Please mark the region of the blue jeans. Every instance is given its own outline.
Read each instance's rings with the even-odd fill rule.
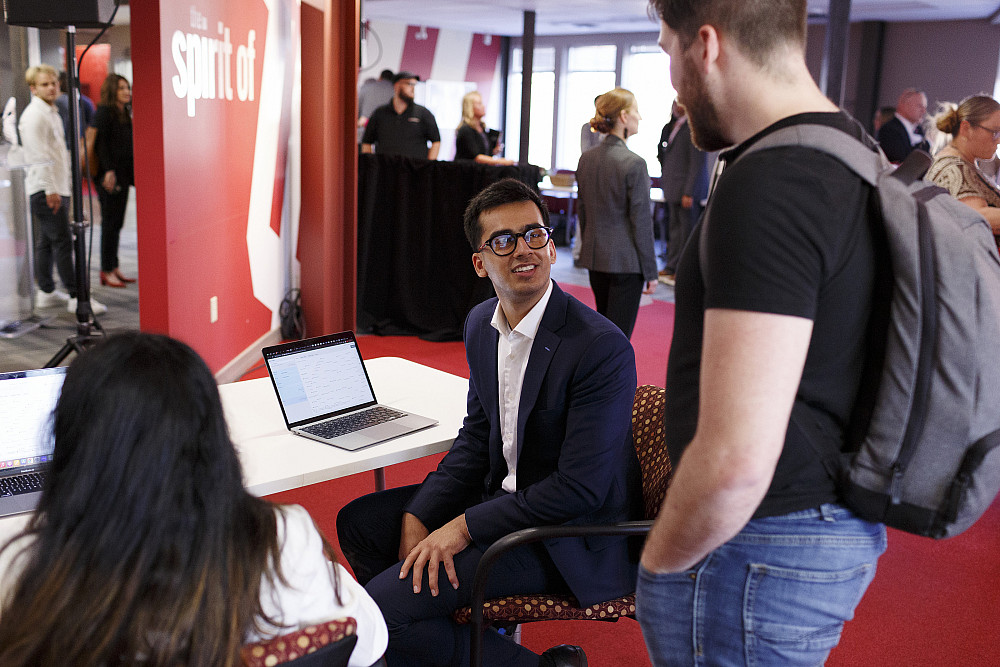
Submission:
[[[653,665],[700,666],[822,665],[832,648],[838,644],[844,622],[852,618],[855,608],[873,578],[878,558],[886,548],[885,526],[861,520],[843,506],[824,505],[817,509],[752,520],[738,534],[685,573],[654,574],[640,566],[637,591],[637,615]]]

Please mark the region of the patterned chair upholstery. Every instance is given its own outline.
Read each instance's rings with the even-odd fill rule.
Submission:
[[[456,611],[452,616],[457,622],[474,624],[471,665],[481,665],[481,634],[474,630],[492,622],[509,624],[548,620],[597,620],[614,621],[621,617],[635,617],[635,594],[581,608],[575,598],[563,595],[555,596],[541,594],[508,596],[485,601],[479,606],[475,601],[483,599],[482,591],[490,568],[500,554],[518,545],[550,538],[589,534],[644,535],[648,532],[664,500],[672,476],[672,466],[665,445],[664,415],[665,409],[665,389],[652,385],[644,385],[637,388],[632,411],[632,435],[641,468],[644,509],[644,521],[625,522],[606,526],[560,526],[524,529],[503,537],[488,549],[480,563],[473,586],[473,605]],[[473,607],[482,609],[480,616],[472,614]]]
[[[295,665],[295,667],[346,667],[357,640],[355,618],[345,617],[306,627],[301,630],[244,646],[241,653],[243,667],[272,667],[276,665]]]

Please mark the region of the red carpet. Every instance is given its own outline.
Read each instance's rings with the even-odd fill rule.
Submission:
[[[878,574],[827,664],[833,667],[880,665],[890,667],[986,666],[1000,663],[1000,504],[996,504],[979,523],[960,537],[938,542],[890,530],[889,549],[879,563]],[[649,665],[638,624],[629,618],[615,623],[592,622],[540,623],[523,625],[523,643],[537,653],[560,642],[583,645],[592,667],[625,667]],[[667,354],[673,327],[674,305],[657,301],[641,308],[632,340],[636,353],[639,383],[664,385]],[[270,496],[275,501],[304,505],[336,547],[335,517],[340,508],[355,497],[375,490],[371,472]],[[399,356],[467,378],[468,372],[462,343],[430,343],[414,337],[358,337],[364,357]],[[394,486],[420,482],[442,456],[436,455],[386,469],[387,485]],[[592,306],[593,298],[588,288],[561,285],[568,292]]]

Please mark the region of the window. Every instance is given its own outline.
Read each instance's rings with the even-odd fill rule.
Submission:
[[[615,88],[615,78],[617,47],[612,44],[591,46],[569,47],[565,83],[565,93],[562,99],[559,127],[559,136],[556,168],[576,170],[581,153],[581,134],[584,126],[594,115],[594,97]]]
[[[634,93],[642,120],[637,134],[628,140],[629,148],[647,161],[647,166],[651,176],[659,176],[660,166],[656,158],[657,146],[662,128],[670,118],[670,106],[677,95],[671,85],[669,71],[669,57],[655,45],[638,45],[631,47],[623,63],[623,86]]]
[[[528,160],[532,164],[549,169],[552,165],[553,110],[555,106],[555,47],[535,48],[534,55],[532,82],[532,91]],[[507,126],[504,139],[506,156],[517,159],[519,154],[522,71],[522,50],[518,47],[512,51],[511,69],[508,79]]]

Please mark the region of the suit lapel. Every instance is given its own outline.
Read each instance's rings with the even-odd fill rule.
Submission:
[[[523,446],[526,421],[533,410],[546,373],[561,339],[556,333],[565,323],[568,298],[558,285],[553,282],[553,291],[551,295],[534,340],[522,384],[518,411],[517,438],[518,458]]]

